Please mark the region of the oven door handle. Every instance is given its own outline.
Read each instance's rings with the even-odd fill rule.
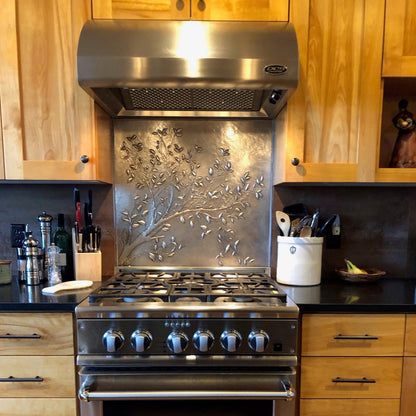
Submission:
[[[158,391],[91,391],[91,385],[89,384],[81,387],[78,394],[80,399],[85,402],[93,401],[116,400],[154,399],[195,399],[214,398],[223,399],[227,398],[274,399],[291,399],[295,397],[295,393],[292,389],[288,380],[281,380],[282,391],[253,391],[247,390],[243,391],[209,390],[180,390]]]

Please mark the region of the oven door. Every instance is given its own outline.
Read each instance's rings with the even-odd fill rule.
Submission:
[[[267,370],[235,370],[231,369],[214,371],[210,369],[186,370],[171,369],[148,371],[125,369],[93,369],[85,368],[80,371],[80,384],[79,397],[81,401],[81,416],[105,416],[117,414],[119,416],[133,416],[146,414],[170,416],[188,415],[246,416],[256,414],[275,416],[294,416],[294,404],[296,372],[291,368]]]

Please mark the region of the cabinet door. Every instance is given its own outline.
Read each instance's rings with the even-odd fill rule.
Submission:
[[[402,394],[401,401],[401,409],[400,416],[412,416],[415,414],[416,402],[416,380],[415,376],[416,370],[416,357],[405,357],[403,364]]]
[[[392,0],[386,0],[385,32],[383,66],[383,76],[388,77],[400,76],[401,77],[415,77],[416,75],[416,14],[416,0],[403,0],[399,2]]]
[[[300,416],[343,416],[347,415],[362,416],[399,416],[400,400],[396,399],[320,399],[300,399]]]
[[[2,122],[1,103],[1,96],[0,99],[0,180],[4,179],[4,164],[3,145],[3,133]]]
[[[192,0],[191,11],[192,20],[210,20],[241,21],[288,21],[289,4],[288,0],[273,0],[258,2],[247,0],[233,0],[224,2],[223,0]]]
[[[0,398],[1,415],[14,416],[77,416],[77,408],[76,399],[62,398],[44,399],[46,398]]]
[[[405,344],[405,348],[404,355],[407,356],[416,356],[416,315],[414,314],[410,314],[406,315],[406,321]]]
[[[90,16],[90,2],[86,0],[5,0],[2,4],[2,24],[0,28],[1,45],[0,50],[0,95],[2,99],[3,135],[5,174],[6,179],[57,180],[101,180],[97,173],[97,167],[100,161],[96,158],[96,133],[94,119],[94,105],[92,100],[78,85],[76,75],[76,52],[79,34],[83,24]],[[81,158],[85,154],[88,158],[88,163],[82,163]]]
[[[382,90],[380,85],[382,52],[384,12],[384,0],[358,0],[353,2],[328,0],[292,0],[290,4],[290,19],[294,24],[297,32],[300,55],[300,80],[298,89],[288,102],[286,124],[278,133],[278,146],[286,148],[284,160],[276,167],[278,171],[275,180],[279,182],[290,181],[303,182],[341,182],[374,181],[382,95]]]
[[[92,0],[92,15],[93,19],[154,19],[177,20],[189,20],[190,16],[190,0],[167,0],[151,1],[129,0]]]

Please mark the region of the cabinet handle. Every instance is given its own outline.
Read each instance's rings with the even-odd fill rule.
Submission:
[[[376,383],[376,380],[374,379],[368,379],[365,377],[360,378],[362,379],[352,379],[337,377],[333,379],[332,378],[332,382],[337,383]]]
[[[83,164],[84,162],[84,164],[89,162],[89,157],[86,155],[82,155],[80,159]]]
[[[176,4],[176,8],[178,11],[182,11],[184,9],[185,5],[183,0],[177,0]]]
[[[299,159],[295,157],[295,159],[294,157],[291,161],[291,164],[294,166],[298,166],[300,162],[300,161]]]
[[[18,378],[11,376],[7,377],[9,378],[0,378],[0,382],[43,382],[44,379],[38,376],[37,376],[33,378]]]
[[[8,333],[0,335],[0,339],[37,339],[41,338],[41,336],[35,333],[31,335],[15,335]]]
[[[341,334],[334,336],[333,339],[356,340],[376,340],[380,339],[376,336],[372,336],[367,334],[365,335],[356,335],[358,336],[350,335],[344,335]]]

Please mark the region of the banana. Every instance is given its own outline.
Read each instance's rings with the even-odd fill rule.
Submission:
[[[347,266],[348,272],[348,273],[353,274],[368,274],[365,270],[361,269],[356,266],[350,261],[346,259],[344,259],[344,260]]]

